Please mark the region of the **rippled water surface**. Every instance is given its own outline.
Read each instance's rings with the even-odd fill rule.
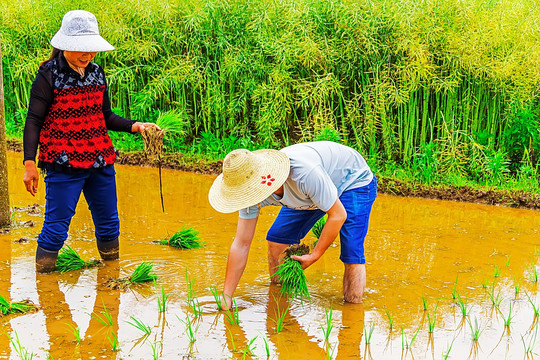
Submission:
[[[282,298],[278,287],[268,285],[265,233],[277,213],[277,209],[263,209],[245,273],[235,294],[239,324],[230,325],[227,314],[217,311],[211,287],[221,292],[228,250],[234,234],[237,215],[216,213],[207,202],[207,193],[214,177],[169,170],[162,171],[164,212],[160,205],[158,169],[127,166],[116,166],[121,226],[121,259],[98,268],[59,274],[35,274],[34,265],[35,239],[42,225],[45,200],[43,181],[35,198],[26,193],[22,182],[23,172],[21,153],[9,153],[9,180],[11,205],[17,209],[11,231],[0,235],[0,294],[12,301],[31,300],[40,307],[36,313],[1,317],[0,354],[0,358],[21,358],[46,359],[50,356],[55,359],[215,359],[238,358],[305,359],[513,359],[534,358],[539,350],[537,338],[538,284],[536,279],[540,248],[540,217],[537,211],[452,202],[379,195],[374,205],[366,247],[368,283],[364,304],[345,304],[342,300],[342,265],[339,259],[339,240],[320,260],[307,270],[311,302],[303,304]],[[99,258],[94,239],[91,217],[82,196],[67,243],[86,260]],[[152,261],[159,278],[156,284],[143,284],[123,290],[111,290],[103,285],[110,278],[127,277],[141,261]],[[196,250],[180,250],[153,243],[180,230],[184,226],[198,230],[206,246]],[[168,296],[164,313],[159,311],[158,301],[163,292]],[[148,336],[133,325],[137,320],[151,328]],[[281,332],[276,331],[276,319],[287,310]],[[35,203],[39,205],[37,215],[25,209]],[[188,322],[196,340],[190,343]],[[198,305],[188,305],[190,292]],[[311,243],[316,239],[310,234],[304,241]]]

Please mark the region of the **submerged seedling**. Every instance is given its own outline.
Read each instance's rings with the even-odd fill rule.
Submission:
[[[217,306],[218,310],[222,310],[221,302],[221,298],[217,291],[216,287],[214,286],[215,287],[210,287],[210,289],[211,291]]]
[[[191,227],[187,227],[183,226],[183,228],[174,234],[168,239],[159,240],[159,244],[164,245],[169,245],[177,248],[184,249],[195,249],[203,247],[204,242],[199,239],[201,238],[197,235],[200,233]]]
[[[368,328],[365,323],[364,326],[364,334],[366,346],[370,344],[372,335],[374,331],[375,325],[372,323],[370,323]]]
[[[290,298],[299,298],[302,303],[304,299],[310,299],[307,283],[307,279],[300,263],[297,261],[290,258],[293,255],[301,256],[309,253],[309,246],[302,244],[290,246],[285,252],[285,255],[280,265],[278,265],[277,271],[271,276],[273,277],[277,275],[279,277],[281,284],[280,292]]]
[[[278,305],[276,308],[275,315],[275,319],[270,317],[269,318],[276,323],[276,333],[278,333],[283,330],[284,324],[284,319],[289,310],[289,307],[282,311],[281,312]]]
[[[230,325],[238,325],[239,323],[239,314],[237,305],[235,299],[233,299],[232,308],[232,312],[230,308],[226,308],[226,316]],[[223,295],[223,298],[225,302],[225,295]]]
[[[150,282],[153,282],[158,279],[158,277],[153,270],[154,264],[151,262],[144,261],[136,267],[131,276],[124,278],[114,279],[116,278],[111,278],[104,284],[108,287],[112,289],[125,289],[125,288],[135,284]]]
[[[64,273],[69,271],[82,269],[85,268],[89,268],[98,266],[102,264],[100,260],[93,260],[87,261],[83,260],[77,252],[72,248],[68,245],[65,245],[59,253],[57,258],[55,270]]]
[[[386,314],[388,319],[389,325],[390,332],[393,328],[393,318],[389,311],[387,310],[389,309],[385,309]]]
[[[331,331],[333,327],[332,320],[333,312],[332,305],[329,310],[325,310],[325,318],[326,322],[325,325],[327,326],[320,325],[324,335],[325,341],[328,341]]]
[[[37,306],[30,301],[31,300],[26,300],[18,302],[10,302],[1,295],[0,296],[0,310],[2,316],[11,314],[20,313],[26,313],[31,312],[37,310]]]
[[[140,320],[132,316],[131,315],[131,320],[132,318],[133,322],[126,322],[129,324],[143,332],[146,335],[150,335],[151,331],[151,327]]]
[[[481,331],[477,318],[475,316],[474,322],[474,326],[471,321],[468,320],[468,321],[471,331],[472,340],[474,341],[478,341]]]

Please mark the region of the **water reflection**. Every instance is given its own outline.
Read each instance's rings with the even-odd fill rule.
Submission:
[[[521,338],[528,344],[537,329],[537,322],[531,304],[539,305],[537,282],[530,281],[538,262],[540,216],[535,211],[431,200],[399,198],[381,194],[374,205],[366,246],[368,283],[364,304],[345,304],[342,300],[342,265],[339,259],[339,243],[328,249],[324,257],[307,270],[311,302],[303,304],[285,299],[279,293],[279,287],[268,282],[265,235],[278,210],[264,208],[250,252],[247,269],[235,293],[238,306],[239,324],[230,324],[224,313],[218,312],[210,288],[221,290],[228,250],[236,228],[236,214],[219,214],[209,206],[206,195],[214,177],[167,170],[162,173],[165,212],[161,207],[157,169],[117,166],[119,209],[121,223],[120,260],[98,268],[61,274],[36,274],[34,268],[35,239],[42,225],[42,216],[19,211],[13,216],[18,225],[0,236],[0,294],[13,301],[29,299],[40,305],[37,313],[1,318],[1,331],[14,338],[16,333],[23,348],[35,354],[34,359],[87,358],[148,359],[156,358],[240,359],[251,350],[253,357],[277,359],[297,357],[317,359],[334,358],[434,359],[451,348],[451,358],[497,358],[511,352],[521,359],[525,356]],[[83,198],[73,220],[67,242],[86,260],[98,258],[90,212]],[[9,184],[12,207],[25,207],[34,203],[44,204],[44,184],[40,183],[38,196],[34,198],[27,194],[22,183],[21,154],[9,154]],[[146,284],[123,291],[111,290],[103,286],[108,277],[127,277],[141,261],[152,261],[160,278],[156,284]],[[183,226],[195,227],[206,245],[201,249],[185,251],[155,244],[155,240],[170,236]],[[0,358],[17,358],[16,349],[10,344],[8,336],[0,336]],[[187,301],[190,285],[201,307],[202,315],[197,318]],[[483,333],[477,343],[472,342],[469,322],[477,318]],[[288,308],[281,332],[276,331],[275,316]],[[158,303],[162,288],[168,298],[166,310],[160,313]],[[463,317],[454,293],[469,305],[468,316]],[[196,332],[196,342],[190,342],[186,326],[188,318]],[[326,316],[332,308],[331,330],[325,340]],[[133,325],[136,318],[152,331],[147,335]],[[428,315],[436,318],[434,332],[428,333]],[[508,331],[503,318],[509,314],[513,317]],[[370,344],[366,344],[366,332],[374,326]],[[112,325],[105,325],[100,320],[112,318]],[[427,302],[428,311],[423,311],[422,298]],[[120,348],[113,352],[115,336]],[[31,219],[36,226],[23,226]],[[22,238],[30,239],[29,243],[17,242]],[[497,296],[498,308],[491,304]],[[309,234],[305,241],[315,241]],[[394,324],[390,330],[390,316]]]

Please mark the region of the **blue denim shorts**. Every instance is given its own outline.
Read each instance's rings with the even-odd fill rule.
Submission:
[[[377,195],[377,180],[374,175],[372,182],[366,186],[345,191],[339,198],[347,212],[347,218],[340,231],[341,254],[340,259],[343,263],[358,264],[365,264],[364,245],[364,241],[368,231],[369,219],[372,207]],[[299,210],[282,207],[279,213],[267,234],[267,240],[273,242],[292,245],[300,243],[301,239],[304,238],[318,220],[326,214],[321,210]]]

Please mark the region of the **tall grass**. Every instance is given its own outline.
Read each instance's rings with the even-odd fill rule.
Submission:
[[[165,114],[175,114],[177,136],[171,133],[164,146],[171,151],[210,151],[215,144],[203,141],[203,136],[232,140],[233,146],[250,145],[276,147],[300,141],[318,139],[320,134],[337,133],[338,139],[361,150],[384,171],[394,163],[407,164],[423,182],[433,182],[449,174],[470,179],[489,185],[504,185],[514,172],[538,192],[538,158],[540,143],[537,85],[540,81],[538,54],[534,35],[540,8],[530,6],[530,1],[486,2],[482,0],[433,2],[372,0],[229,1],[173,1],[141,0],[127,7],[120,0],[111,0],[106,8],[95,2],[84,1],[84,8],[97,14],[102,35],[117,47],[115,51],[99,54],[95,60],[106,69],[112,102],[119,113],[134,119],[157,122]],[[8,133],[19,137],[23,129],[31,84],[39,64],[50,52],[48,42],[59,27],[63,14],[72,8],[72,1],[54,0],[30,5],[22,0],[13,0],[0,5],[0,32],[4,54],[5,83],[13,90],[6,93],[6,116]],[[129,146],[141,148],[140,140],[131,138]]]

